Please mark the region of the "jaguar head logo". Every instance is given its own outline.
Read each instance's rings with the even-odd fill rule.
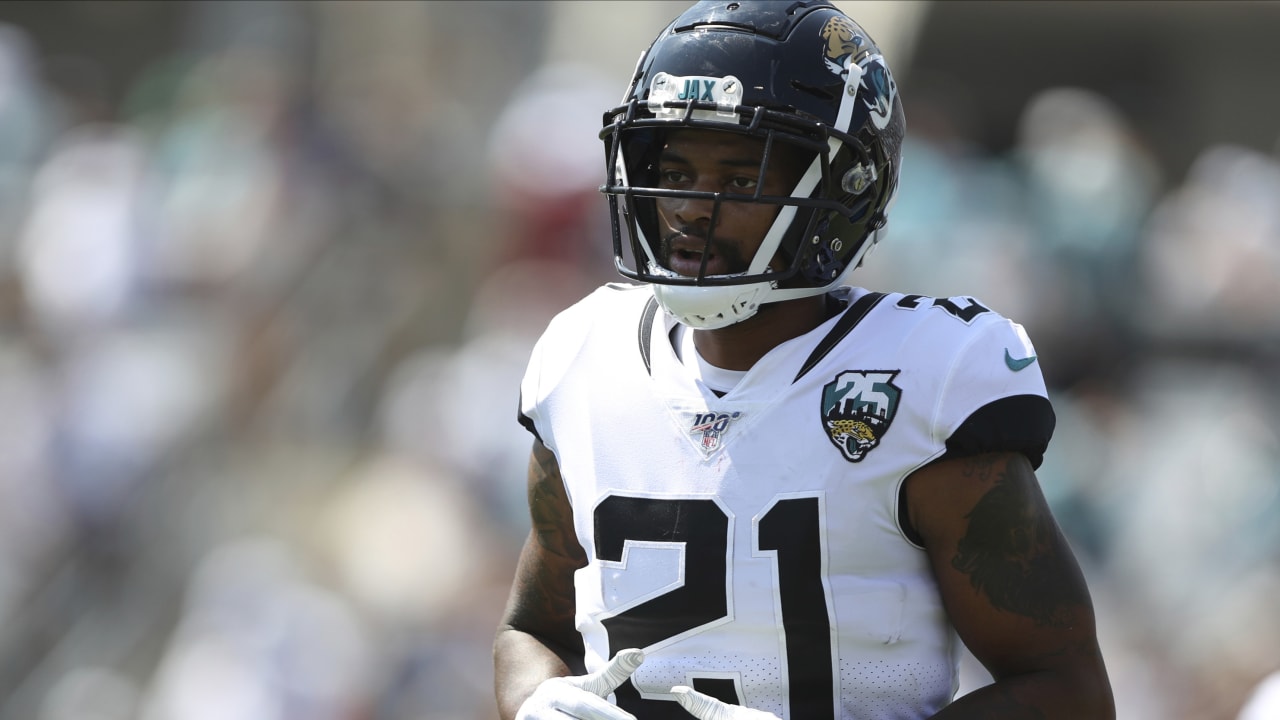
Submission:
[[[824,60],[833,73],[840,74],[844,73],[847,58],[858,52],[865,41],[856,25],[845,16],[834,16],[826,22],[820,32],[821,37],[825,41]]]

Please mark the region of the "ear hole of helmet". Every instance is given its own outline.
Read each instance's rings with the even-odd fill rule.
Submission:
[[[808,210],[808,222],[798,222],[803,217],[798,215],[783,243],[789,258],[796,258],[798,273],[794,285],[823,286],[831,283],[842,275],[862,243],[866,241],[867,229],[864,225],[873,203],[878,201],[881,194],[875,162],[863,149],[841,142],[823,181],[813,191],[812,198],[833,197],[839,200],[842,210],[833,211]],[[843,178],[851,172],[863,172],[869,184],[853,191],[843,187]]]

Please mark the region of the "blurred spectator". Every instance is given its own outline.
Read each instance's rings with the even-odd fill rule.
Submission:
[[[1184,182],[1160,202],[1142,239],[1142,277],[1151,302],[1141,304],[1143,323],[1156,337],[1252,344],[1256,340],[1275,340],[1280,334],[1280,316],[1274,309],[1280,301],[1280,178],[1278,160],[1255,150],[1229,145],[1216,145],[1206,148],[1195,161]]]
[[[189,584],[183,621],[176,628],[142,704],[142,720],[238,718],[249,720],[283,720],[287,718],[342,720],[363,714],[371,701],[369,684],[377,672],[361,623],[344,600],[308,581],[291,549],[271,540],[249,540],[218,548],[203,561]]]
[[[588,65],[561,64],[540,67],[519,87],[493,125],[488,147],[496,206],[509,214],[503,232],[506,237],[503,261],[532,258],[569,262],[602,282],[613,277],[608,211],[600,195],[603,144],[598,138],[603,111],[617,103],[618,88]]]
[[[45,326],[52,335],[91,331],[124,313],[135,294],[143,204],[141,194],[146,153],[138,136],[131,129],[119,126],[85,126],[70,131],[52,148],[49,157],[34,176],[28,213],[20,236],[18,263],[28,304],[35,322]]]

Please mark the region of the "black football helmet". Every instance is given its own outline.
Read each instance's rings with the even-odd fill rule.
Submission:
[[[844,282],[876,240],[896,190],[905,121],[895,82],[880,49],[863,29],[828,1],[702,0],[671,23],[641,57],[622,104],[606,112],[601,136],[606,148],[607,182],[600,189],[609,199],[617,270],[625,277],[653,284],[656,297],[667,312],[691,327],[706,329],[720,328],[753,316],[760,304],[826,293]],[[753,193],[698,192],[660,188],[655,165],[665,132],[679,128],[713,129],[761,138],[764,144],[762,176],[781,143],[797,147],[814,158],[789,196],[763,196],[760,182]],[[679,275],[664,265],[655,198],[683,195],[713,201],[713,219],[736,203],[767,203],[781,208],[746,272],[708,276],[705,263],[696,277]],[[709,252],[714,236],[714,221],[705,245]]]

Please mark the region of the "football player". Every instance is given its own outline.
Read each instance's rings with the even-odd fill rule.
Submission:
[[[904,110],[886,58],[865,31],[829,2],[698,2],[664,30],[641,59],[622,105],[607,112],[603,131],[617,268],[631,283],[604,286],[555,318],[536,345],[521,387],[520,421],[534,436],[527,481],[532,524],[495,646],[496,695],[502,719],[663,719],[1112,718],[1114,707],[1086,584],[1034,476],[1055,425],[1035,350],[1023,329],[971,297],[934,298],[856,288],[847,279],[878,239],[897,187]],[[994,682],[956,699],[960,642],[990,671]]]

